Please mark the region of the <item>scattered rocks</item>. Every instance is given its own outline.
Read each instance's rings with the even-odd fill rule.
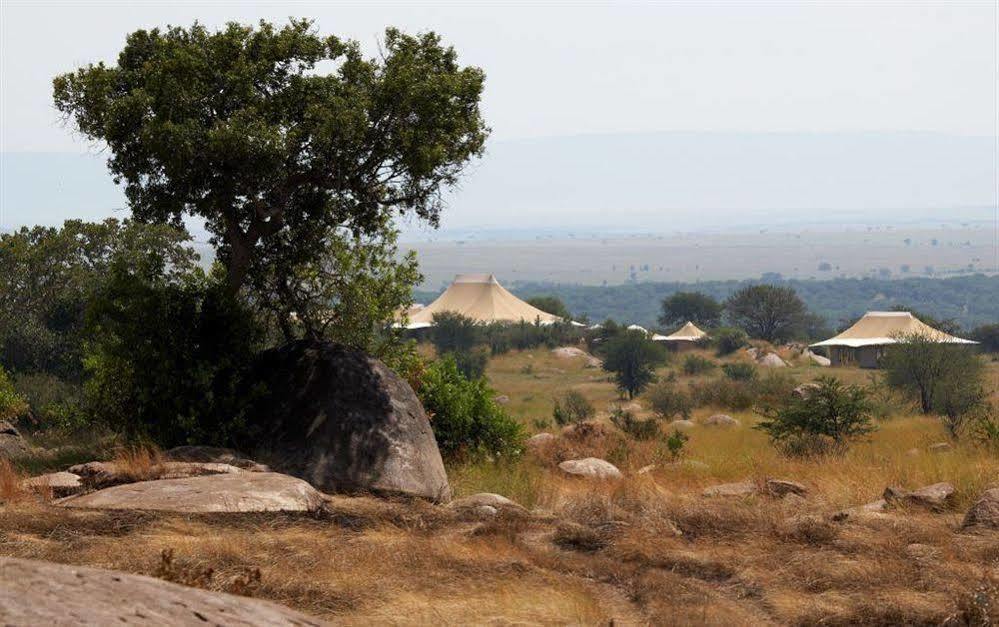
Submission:
[[[944,452],[952,450],[952,445],[947,442],[939,442],[929,445],[927,448],[928,451],[936,453]]]
[[[942,482],[920,488],[911,492],[899,487],[887,487],[882,498],[891,506],[914,506],[938,510],[943,509],[951,503],[955,490],[950,483]]]
[[[702,491],[702,495],[706,497],[743,497],[752,495],[757,492],[757,485],[751,481],[738,482],[722,484],[709,487]]]
[[[196,445],[187,445],[170,449],[163,453],[163,458],[168,461],[227,464],[227,465],[255,472],[267,472],[271,470],[265,465],[261,464],[234,450],[226,448]]]
[[[0,459],[9,459],[23,456],[29,452],[30,448],[15,426],[6,421],[0,421]]]
[[[297,627],[318,626],[324,623],[293,610],[267,601],[210,591],[168,582],[150,577],[109,570],[23,559],[0,557],[0,615],[6,625],[102,625],[123,624],[196,625],[293,626]]]
[[[121,510],[148,510],[193,513],[220,512],[252,512],[271,511],[310,512],[319,510],[324,504],[323,496],[304,480],[276,473],[241,472],[237,474],[228,474],[148,481],[119,485],[86,494],[69,497],[58,502],[62,507]]]
[[[775,353],[767,353],[757,358],[757,362],[760,366],[767,367],[787,367],[788,364]]]
[[[58,497],[64,497],[82,491],[84,487],[79,476],[72,473],[63,471],[59,472],[44,474],[27,479],[22,482],[22,487],[28,490],[39,492],[50,491],[53,496]]]
[[[788,480],[774,479],[767,479],[765,486],[768,493],[779,498],[791,494],[803,497],[807,494],[808,490],[803,484]]]
[[[619,469],[612,464],[602,459],[590,457],[581,459],[567,460],[559,464],[559,468],[564,472],[571,475],[604,480],[611,479],[619,479],[623,476]]]
[[[714,414],[703,421],[704,424],[708,426],[727,427],[737,427],[741,425],[740,421],[730,416],[723,414]]]
[[[667,428],[684,432],[689,431],[693,429],[697,426],[693,421],[687,420],[676,420],[668,423]]]
[[[985,491],[979,499],[974,503],[965,516],[962,525],[962,529],[966,530],[979,529],[999,529],[999,488],[993,488]]]
[[[326,342],[300,340],[259,354],[246,381],[248,386],[264,385],[269,393],[254,404],[247,415],[248,433],[253,434],[240,448],[261,453],[256,456],[274,469],[302,478],[326,493],[366,493],[415,496],[438,502],[450,501],[450,489],[441,456],[425,410],[409,384],[380,361],[367,355]]]

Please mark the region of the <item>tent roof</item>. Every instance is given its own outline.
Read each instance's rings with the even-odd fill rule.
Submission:
[[[924,336],[936,342],[964,344],[977,344],[972,341],[955,337],[933,328],[920,321],[909,312],[876,312],[867,313],[848,329],[830,339],[811,345],[812,347],[825,346],[843,346],[855,348],[866,346],[892,344],[898,341],[898,336],[916,334]]]
[[[708,336],[705,332],[689,321],[673,333],[666,336],[659,336],[655,339],[662,341],[695,341]]]
[[[550,324],[561,320],[561,318],[538,309],[518,298],[501,286],[492,274],[458,274],[448,288],[432,303],[415,312],[410,312],[407,328],[421,328],[433,325],[433,315],[439,312],[449,311],[461,314],[481,323],[526,321],[532,323],[539,320],[543,324]]]

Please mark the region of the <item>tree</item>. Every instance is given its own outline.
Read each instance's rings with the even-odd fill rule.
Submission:
[[[985,397],[983,381],[984,377],[984,366],[980,358],[966,346],[936,342],[921,334],[901,335],[894,344],[889,347],[881,361],[886,383],[891,387],[904,391],[917,398],[922,412],[927,414],[935,412],[945,416],[947,426],[952,436],[957,436],[963,416],[981,404]]]
[[[746,287],[732,294],[725,303],[726,312],[734,325],[743,329],[751,336],[771,342],[776,342],[789,339],[802,323],[806,313],[806,307],[792,287],[763,284]]]
[[[659,323],[665,326],[674,326],[690,321],[697,325],[712,328],[716,327],[721,323],[722,306],[717,300],[699,292],[677,292],[662,301]]]
[[[545,312],[567,320],[572,318],[570,313],[562,301],[556,297],[552,296],[538,296],[529,299],[525,302]]]
[[[27,403],[23,397],[17,392],[4,369],[0,366],[0,422],[14,419],[26,413],[29,408]]]
[[[822,438],[828,438],[835,450],[843,451],[850,440],[871,432],[875,429],[870,418],[871,410],[866,391],[858,385],[845,385],[833,377],[822,377],[817,380],[817,387],[802,395],[788,395],[785,404],[778,408],[764,408],[760,411],[766,419],[754,427],[767,433],[772,441],[782,446],[786,452],[809,453],[822,452]]]
[[[981,325],[972,330],[970,335],[971,339],[979,342],[983,351],[991,353],[999,352],[999,323]]]
[[[602,350],[603,357],[603,369],[614,374],[619,389],[627,393],[629,398],[633,398],[655,380],[654,368],[667,360],[666,350],[656,343],[649,340],[643,332],[635,330],[621,332],[608,339]]]
[[[372,234],[394,213],[411,213],[436,225],[446,189],[455,184],[468,160],[481,154],[488,131],[478,109],[485,76],[479,68],[459,66],[456,53],[433,33],[410,36],[389,28],[378,59],[364,59],[358,42],[317,35],[308,20],[292,20],[281,29],[262,21],[257,28],[231,23],[215,33],[197,22],[189,28],[138,30],[129,35],[115,65],[90,65],[53,79],[55,105],[87,137],[105,143],[110,151],[109,167],[117,182],[123,182],[132,214],[141,221],[178,224],[186,214],[202,217],[227,273],[228,291],[236,293],[256,266],[278,263],[289,247],[317,257],[331,229],[341,226],[356,234]]]
[[[439,355],[455,352],[467,352],[481,342],[482,328],[475,320],[456,312],[442,311],[434,314],[433,319],[433,325],[430,332],[430,340]]]
[[[595,413],[595,409],[591,403],[587,400],[583,394],[575,390],[568,390],[554,400],[553,413],[553,419],[557,425],[562,426],[582,422],[591,418]]]

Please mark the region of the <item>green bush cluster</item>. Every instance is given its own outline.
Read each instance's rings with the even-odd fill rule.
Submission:
[[[670,382],[663,382],[651,387],[646,396],[654,413],[662,419],[670,420],[680,415],[683,419],[689,419],[694,406],[694,401],[690,394]]]
[[[746,333],[740,329],[729,327],[724,327],[715,330],[711,335],[711,339],[715,346],[716,352],[719,357],[731,354],[743,347],[747,345],[749,339]]]
[[[742,362],[722,364],[722,370],[726,378],[735,381],[749,381],[754,380],[757,376],[757,369],[753,364]]]
[[[570,390],[555,399],[553,410],[553,418],[556,424],[562,426],[582,422],[593,417],[595,410],[591,403],[579,392],[575,390]]]
[[[12,382],[4,369],[0,366],[0,420],[10,420],[18,417],[24,414],[28,409],[28,405],[24,398],[17,392]]]
[[[616,408],[611,413],[610,420],[615,426],[635,440],[645,441],[654,439],[661,435],[659,420],[655,418],[643,419],[636,418],[632,412],[620,408]]]
[[[682,370],[685,375],[691,376],[705,373],[713,371],[719,365],[715,362],[702,356],[693,354],[685,357],[682,366]]]

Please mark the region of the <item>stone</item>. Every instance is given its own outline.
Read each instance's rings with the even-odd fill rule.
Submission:
[[[67,471],[79,476],[82,482],[87,488],[96,489],[142,481],[165,479],[174,479],[217,474],[235,474],[244,472],[241,468],[221,463],[177,462],[164,462],[151,465],[148,469],[132,469],[120,466],[114,462],[95,461],[71,466]]]
[[[11,459],[23,456],[29,452],[30,448],[16,427],[9,422],[0,420],[0,459]]]
[[[269,393],[256,401],[247,413],[247,437],[237,448],[254,452],[254,458],[267,463],[274,470],[303,478],[321,491],[334,493],[418,496],[436,502],[449,502],[451,493],[445,469],[427,414],[410,385],[382,362],[367,355],[326,342],[300,340],[259,354],[246,380],[251,387],[263,385]]]
[[[586,358],[585,367],[589,369],[601,368],[603,364],[602,360],[596,357],[590,356]]]
[[[840,522],[854,518],[882,517],[888,508],[888,503],[884,499],[880,499],[867,504],[847,509],[834,513],[831,517],[833,521]]]
[[[982,495],[972,506],[966,514],[963,520],[962,529],[966,530],[977,529],[990,529],[999,530],[999,488],[993,488],[985,491]]]
[[[509,396],[505,395],[497,395],[494,399],[497,404],[504,405],[508,404],[510,400]]]
[[[744,350],[751,358],[755,360],[759,356],[760,349],[753,347],[749,347]]]
[[[213,463],[224,464],[255,472],[266,472],[270,470],[267,466],[259,463],[232,449],[217,447],[197,445],[186,445],[170,449],[163,453],[163,458],[168,461],[181,462]]]
[[[680,419],[682,420],[675,420],[667,424],[667,430],[678,430],[684,432],[689,431],[693,429],[697,426],[693,421]]]
[[[304,480],[276,473],[242,472],[238,474],[226,474],[148,481],[119,485],[89,493],[70,497],[57,502],[59,506],[75,508],[121,510],[145,510],[193,513],[222,512],[260,512],[265,511],[312,512],[320,510],[325,502],[323,496]]]
[[[776,497],[782,497],[789,494],[794,494],[803,497],[807,494],[808,490],[803,484],[788,480],[774,479],[767,479],[765,486],[767,491],[772,495]]]
[[[636,475],[642,475],[647,474],[653,471],[657,468],[657,464],[649,464],[637,470]]]
[[[96,568],[6,557],[0,557],[0,621],[8,625],[237,625],[248,627],[278,626],[297,627],[318,626],[326,623],[277,604],[262,600],[185,586],[150,577]]]
[[[21,483],[22,487],[28,490],[39,492],[51,491],[51,494],[56,497],[64,497],[82,491],[84,487],[79,476],[69,472],[60,472],[50,473],[28,478]]]
[[[703,424],[708,426],[727,427],[737,427],[741,425],[740,421],[730,416],[723,414],[715,414],[703,420]]]
[[[476,508],[485,506],[490,507],[498,511],[503,510],[514,510],[520,512],[526,512],[526,509],[515,502],[501,495],[493,493],[479,493],[460,498],[451,502],[448,507],[457,510],[473,510]]]
[[[799,385],[792,390],[792,396],[803,400],[807,399],[820,388],[820,385],[816,383],[804,383]]]
[[[532,450],[535,450],[544,446],[554,441],[556,438],[552,433],[543,432],[534,435],[527,439],[525,443],[528,448]]]
[[[592,357],[585,351],[577,347],[565,346],[563,347],[558,347],[551,350],[552,354],[557,357],[567,359],[580,357],[587,358]]]
[[[571,475],[604,480],[615,479],[619,479],[623,476],[619,469],[612,464],[602,459],[590,457],[581,459],[567,460],[560,463],[559,468],[564,472]]]
[[[828,358],[810,351],[806,351],[806,354],[810,361],[819,366],[823,367],[827,367],[831,366],[831,360]]]
[[[632,412],[639,412],[643,411],[643,407],[638,401],[633,401],[621,407],[622,410]]]
[[[722,484],[709,487],[702,491],[702,495],[706,497],[743,497],[752,495],[757,493],[757,485],[751,481],[738,482]]]
[[[941,482],[910,491],[897,487],[887,487],[882,498],[891,506],[914,506],[938,510],[945,508],[951,503],[955,490],[951,483]]]
[[[484,518],[489,518],[497,516],[499,512],[497,508],[487,505],[481,505],[472,509],[472,513],[477,517]]]
[[[807,504],[807,499],[793,492],[788,492],[781,497],[781,504],[790,509],[796,509],[806,504]]]
[[[928,451],[936,453],[950,451],[952,448],[951,444],[947,442],[938,442],[928,446]]]
[[[757,358],[757,362],[760,366],[767,367],[787,367],[787,363],[775,353],[767,353]]]

